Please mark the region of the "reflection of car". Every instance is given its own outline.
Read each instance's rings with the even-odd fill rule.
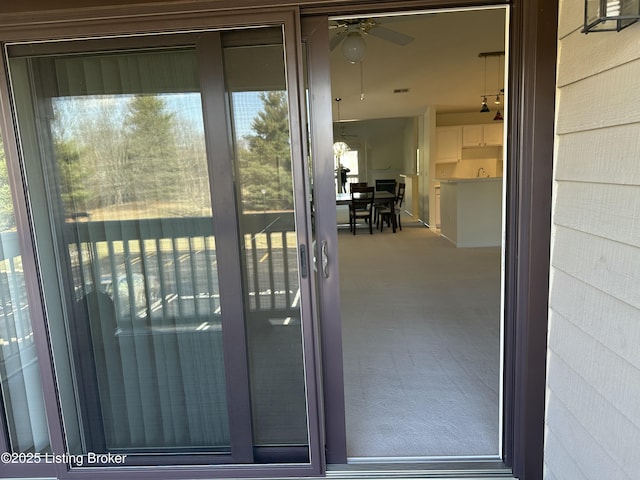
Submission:
[[[117,287],[114,292],[113,282],[110,279],[102,282],[104,290],[113,300],[118,309],[120,314],[125,316],[132,314],[131,310],[134,309],[136,315],[144,314],[147,306],[152,304],[159,298],[160,288],[159,283],[156,277],[151,275],[146,277],[142,274],[138,273],[134,273],[129,276],[125,275],[119,275],[117,279]],[[131,306],[130,296],[132,292],[135,300]],[[129,282],[131,279],[132,285],[130,289]]]

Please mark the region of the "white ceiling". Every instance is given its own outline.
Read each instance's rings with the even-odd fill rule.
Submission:
[[[493,103],[498,90],[504,87],[504,56],[486,57],[486,93],[484,89],[485,59],[478,53],[505,51],[506,8],[453,11],[396,16],[381,19],[381,26],[410,36],[415,39],[403,47],[369,34],[364,36],[367,46],[366,55],[361,64],[351,64],[343,57],[340,44],[331,53],[332,97],[340,97],[339,116],[341,121],[414,116],[422,114],[430,107],[435,107],[438,113],[475,112],[480,110],[483,94],[487,93],[489,106],[495,110]],[[333,101],[334,121],[338,120],[337,102]],[[408,89],[408,93],[393,93],[394,89]],[[333,36],[338,29],[332,28],[329,34]],[[365,97],[361,101],[361,90]]]

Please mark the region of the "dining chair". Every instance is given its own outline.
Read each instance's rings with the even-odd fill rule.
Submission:
[[[396,185],[397,183],[395,179],[375,179],[375,191],[387,191],[393,193],[396,191]]]
[[[352,182],[354,183],[350,183],[350,193],[353,192],[354,189],[359,190],[363,188],[368,187],[368,183],[366,182]]]
[[[406,183],[399,183],[393,207],[393,210],[387,205],[382,206],[377,209],[376,225],[382,231],[384,226],[385,220],[390,227],[393,220],[393,215],[396,215],[396,224],[401,231],[402,229],[401,222],[400,218],[401,218],[402,205],[405,194],[406,187]]]
[[[350,192],[352,192],[354,188],[368,187],[368,183],[366,182],[354,182],[349,184]]]
[[[356,232],[356,223],[358,219],[363,219],[369,226],[370,234],[373,234],[373,206],[375,195],[375,191],[374,187],[351,187],[351,202],[349,206],[349,221],[350,229],[355,236]]]
[[[397,180],[390,178],[392,179],[375,179],[375,188],[376,192],[388,192],[394,194],[396,191]],[[382,202],[378,201],[374,203],[374,211],[373,213],[374,221],[378,222],[378,211],[382,208],[389,204],[386,202]]]

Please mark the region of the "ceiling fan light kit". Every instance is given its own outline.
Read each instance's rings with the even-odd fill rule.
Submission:
[[[330,39],[330,46],[331,50],[335,49],[338,45],[342,43],[341,51],[343,55],[349,62],[354,64],[360,62],[364,58],[367,46],[363,35],[370,35],[395,44],[401,46],[407,45],[415,39],[410,36],[387,28],[380,25],[386,19],[382,18],[380,19],[364,18],[366,19],[340,20],[329,28],[338,29],[338,32]]]
[[[356,64],[364,59],[366,52],[366,43],[361,34],[357,31],[353,31],[348,33],[341,46],[342,53],[346,60],[353,64]]]
[[[338,160],[339,163],[340,158],[347,152],[351,150],[347,143],[343,141],[338,141],[333,144],[333,151],[334,155]]]

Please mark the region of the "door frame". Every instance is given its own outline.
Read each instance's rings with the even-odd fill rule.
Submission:
[[[515,0],[510,2],[508,83],[509,88],[506,154],[510,167],[507,171],[504,314],[505,322],[503,437],[502,460],[522,480],[542,478],[543,467],[547,337],[553,155],[555,106],[555,84],[558,5],[554,0]],[[333,193],[318,186],[334,184],[328,177],[333,158],[327,146],[333,143],[330,124],[332,105],[328,56],[326,51],[317,56],[310,52],[308,68],[319,83],[311,86],[310,102],[315,195],[319,202],[333,202]],[[366,14],[371,12],[454,8],[474,6],[503,5],[508,2],[428,0],[343,5],[320,5],[301,10],[310,40],[328,42],[328,17],[345,14]],[[338,280],[335,265],[328,278],[318,277],[323,371],[343,376]],[[344,390],[323,378],[327,463],[346,464],[346,450],[344,418]],[[337,237],[335,226],[328,217],[316,216],[316,234],[319,245],[326,242],[335,257]],[[320,119],[325,128],[314,124],[313,118]]]
[[[324,437],[326,462],[330,464],[346,464],[346,438],[344,388],[341,382],[332,379],[343,379],[342,342],[342,329],[340,315],[340,288],[337,259],[338,243],[335,214],[333,210],[319,209],[315,215],[316,261],[318,268],[316,287],[318,294],[316,301],[319,314],[319,341],[322,367],[323,374],[321,379],[323,398]],[[310,148],[313,161],[313,200],[316,205],[335,205],[336,186],[335,181],[335,162],[332,149],[333,142],[331,82],[328,51],[329,39],[328,16],[302,17],[301,21],[303,40],[307,50],[307,75],[309,95],[309,126],[311,142]]]
[[[504,461],[520,479],[529,480],[541,478],[543,461],[545,369],[548,314],[549,250],[551,231],[551,192],[552,182],[558,5],[556,0],[513,0],[509,2],[494,2],[466,0],[405,0],[368,3],[357,0],[297,0],[302,16],[359,13],[365,10],[442,8],[510,3],[512,8],[509,31],[510,55],[509,76],[510,87],[507,155],[518,160],[508,175],[513,188],[508,192],[507,271],[506,349]],[[81,31],[128,33],[141,10],[157,30],[176,28],[176,15],[191,18],[189,24],[200,26],[207,23],[209,16],[223,14],[231,9],[278,7],[286,3],[280,0],[253,0],[209,2],[187,2],[181,5],[158,2],[144,6],[113,6],[114,0],[101,0],[89,9],[77,0],[74,9],[59,8],[54,11],[1,14],[0,40],[44,37],[48,31],[40,21],[52,22],[68,35]],[[29,219],[26,204],[28,193],[23,190],[10,107],[6,97],[7,85],[6,74],[0,80],[3,135],[10,175],[14,200],[25,275],[34,281],[27,282],[28,296],[34,306],[39,299],[38,270],[28,227]],[[31,312],[35,339],[40,353],[41,376],[47,399],[56,390],[48,349],[43,309],[34,307]],[[3,475],[55,475],[56,471],[43,465],[4,465]],[[63,451],[60,432],[51,420],[54,451]],[[334,279],[318,282],[317,291],[337,291],[338,286]],[[336,312],[336,308],[321,302],[319,306],[323,319]],[[46,403],[48,418],[57,419],[58,411],[54,401]],[[319,340],[326,338],[330,325],[322,325]],[[328,451],[328,463],[342,463]],[[323,370],[333,364],[326,357],[322,358]],[[0,449],[7,450],[6,439],[0,437]],[[316,182],[327,174],[316,173]],[[331,105],[330,89],[325,101]],[[315,136],[316,142],[329,136]],[[323,90],[313,94],[323,97]],[[72,0],[65,5],[74,6]]]

